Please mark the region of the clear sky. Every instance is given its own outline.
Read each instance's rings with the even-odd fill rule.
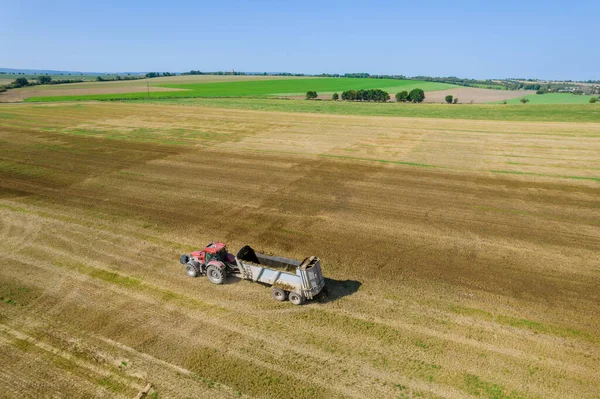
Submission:
[[[326,1],[225,0],[209,1],[60,1],[0,0],[0,67],[104,72],[216,70],[323,73],[367,72],[373,74],[391,74],[493,78],[513,77],[580,80],[600,79],[600,0],[526,0],[384,1]]]

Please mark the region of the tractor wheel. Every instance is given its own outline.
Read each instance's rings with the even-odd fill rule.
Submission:
[[[296,305],[301,305],[304,301],[304,296],[300,294],[294,292],[290,292],[288,297],[290,302]]]
[[[180,256],[180,263],[185,265],[189,260],[189,256],[185,254]]]
[[[286,291],[283,290],[278,288],[273,288],[272,291],[272,298],[278,301],[285,301],[287,297],[287,295]]]
[[[221,284],[224,282],[225,278],[225,273],[224,269],[222,269],[214,265],[209,265],[206,272],[208,278],[212,283],[217,284]]]
[[[199,271],[197,267],[191,263],[187,263],[185,267],[186,271],[186,274],[191,277],[196,277],[199,275]]]

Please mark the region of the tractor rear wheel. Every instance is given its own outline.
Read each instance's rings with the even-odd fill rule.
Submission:
[[[301,305],[304,301],[304,296],[300,294],[294,292],[290,292],[288,298],[290,302],[296,305]]]
[[[287,294],[284,290],[277,288],[273,288],[272,291],[272,298],[278,301],[285,301],[287,296]]]
[[[217,284],[221,284],[224,282],[225,278],[225,273],[224,269],[222,269],[214,265],[209,265],[206,272],[208,278],[212,283]]]
[[[199,275],[199,271],[197,267],[191,263],[187,263],[185,267],[186,271],[186,274],[191,277],[196,277]]]

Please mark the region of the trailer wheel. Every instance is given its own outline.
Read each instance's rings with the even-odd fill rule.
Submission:
[[[277,288],[273,288],[272,291],[272,298],[278,301],[285,301],[287,296],[286,292],[284,290]]]
[[[186,271],[186,274],[191,277],[196,277],[199,275],[199,271],[196,267],[196,266],[191,263],[187,263],[185,267]]]
[[[222,269],[214,265],[209,265],[206,272],[208,278],[212,283],[217,284],[221,284],[224,282],[225,278],[225,274],[224,269]]]
[[[300,294],[294,292],[290,292],[288,298],[290,302],[296,305],[301,305],[304,301],[304,296]]]

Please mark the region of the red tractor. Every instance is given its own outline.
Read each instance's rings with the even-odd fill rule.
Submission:
[[[192,252],[188,255],[181,255],[180,262],[185,265],[186,273],[191,277],[196,277],[199,275],[207,275],[210,281],[216,284],[222,284],[226,278],[228,274],[238,272],[235,256],[227,252],[226,244],[219,242],[213,242],[205,247],[202,251],[198,250]]]
[[[242,279],[249,280],[271,286],[273,298],[279,301],[283,301],[287,299],[294,304],[300,305],[307,299],[312,299],[326,289],[319,258],[315,256],[307,257],[302,261],[255,252],[250,246],[246,245],[234,256],[228,252],[225,244],[221,242],[213,242],[201,250],[194,251],[189,254],[181,255],[180,261],[185,267],[186,273],[191,277],[206,275],[211,282],[217,284],[222,284],[228,275],[236,275]]]

